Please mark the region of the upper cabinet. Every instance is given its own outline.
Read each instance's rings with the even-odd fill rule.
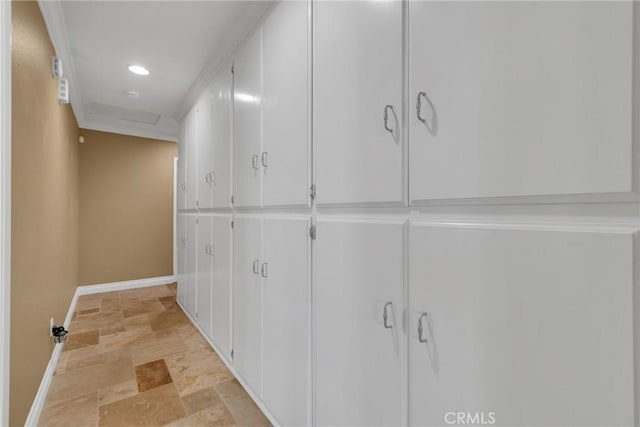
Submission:
[[[261,182],[262,178],[261,163],[262,115],[261,107],[262,101],[262,28],[258,28],[239,50],[234,59],[234,120],[233,169],[234,207],[260,207],[262,203],[261,192]]]
[[[185,140],[186,162],[186,184],[185,188],[186,196],[186,209],[197,209],[197,172],[198,146],[197,139],[198,135],[197,126],[198,121],[197,112],[197,105],[185,116]]]
[[[409,80],[410,200],[414,202],[442,199],[628,192],[632,190],[632,89],[633,23],[632,2],[414,2],[409,3]],[[329,123],[317,121],[313,128],[332,127]],[[381,29],[378,34],[387,37],[387,32]],[[342,66],[343,73],[351,68]]]
[[[179,133],[178,148],[177,180],[177,210],[184,210],[186,207],[186,120],[183,120],[180,125]]]
[[[212,207],[213,187],[212,175],[213,173],[213,150],[212,127],[212,97],[211,86],[208,86],[197,102],[197,142],[198,146],[197,169],[197,207],[200,209],[207,209]]]
[[[403,149],[400,131],[402,122],[402,93],[403,9],[401,1],[382,1],[342,2],[321,1],[313,3],[313,138],[315,183],[317,187],[317,200],[318,204],[398,203],[403,201]]]
[[[307,206],[309,202],[309,165],[310,161],[308,127],[309,104],[308,97],[308,84],[309,80],[308,65],[308,2],[280,2],[273,10],[264,23],[263,30],[263,94],[262,98],[263,116],[263,151],[261,155],[261,162],[263,177],[264,206],[279,206],[288,205]]]
[[[213,190],[212,203],[212,208],[230,208],[231,180],[230,176],[232,111],[233,106],[232,97],[233,83],[232,64],[226,64],[218,73],[213,80],[211,88],[211,109],[212,147],[213,167],[210,179]]]

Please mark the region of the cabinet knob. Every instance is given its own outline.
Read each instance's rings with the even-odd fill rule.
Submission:
[[[383,312],[383,324],[385,328],[390,329],[392,328],[392,325],[389,325],[388,322],[388,308],[391,307],[392,307],[392,302],[388,302],[384,305]]]
[[[418,321],[418,338],[419,342],[423,343],[427,343],[429,341],[425,338],[423,338],[423,332],[424,328],[423,327],[423,319],[427,317],[427,312],[422,312],[424,313],[421,313],[419,318]]]

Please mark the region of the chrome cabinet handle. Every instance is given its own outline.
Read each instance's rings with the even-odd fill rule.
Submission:
[[[267,167],[267,152],[263,152],[261,155],[261,162],[263,167]]]
[[[257,259],[253,261],[253,267],[252,267],[254,275],[255,274],[259,274],[259,259],[258,261]]]
[[[215,186],[216,180],[215,175],[215,171],[211,171],[213,172],[210,172],[210,183],[214,184]]]
[[[427,318],[427,312],[422,312],[418,320],[418,338],[419,342],[423,343],[427,343],[428,341],[427,339],[423,338],[423,318]]]
[[[421,116],[422,105],[422,101],[421,98],[423,97],[427,98],[426,94],[424,91],[420,91],[417,96],[416,105],[416,115],[418,120],[426,124],[426,119]]]
[[[253,169],[257,170],[258,168],[258,155],[253,155],[252,158],[252,165]]]
[[[390,329],[392,328],[392,325],[389,325],[388,322],[388,313],[387,309],[392,306],[392,302],[388,302],[384,305],[383,312],[383,324],[385,328]]]
[[[205,175],[205,182],[210,184],[211,182],[210,177],[210,173],[209,173]]]
[[[210,246],[211,245],[207,244],[205,246],[205,252],[206,254],[210,254]]]
[[[393,129],[391,129],[388,125],[388,119],[389,115],[388,112],[390,109],[393,113],[393,106],[391,105],[386,105],[384,111],[384,127],[388,132],[393,133]]]
[[[263,278],[267,278],[268,276],[267,268],[268,264],[268,263],[263,263],[261,267],[261,275]]]

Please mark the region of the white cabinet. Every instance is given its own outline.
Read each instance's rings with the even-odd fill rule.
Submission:
[[[298,205],[307,206],[309,202],[309,160],[308,123],[309,108],[308,95],[308,2],[279,2],[264,23],[263,30],[264,45],[263,62],[263,152],[260,157],[263,176],[264,206]]]
[[[253,390],[257,395],[261,397],[262,385],[262,283],[260,273],[260,268],[262,256],[262,240],[261,217],[234,217],[233,259],[233,348],[234,352],[233,363],[237,372]]]
[[[197,170],[198,164],[197,123],[197,109],[195,106],[187,115],[185,118],[185,140],[186,162],[185,166],[186,188],[186,209],[196,209],[197,193]]]
[[[231,327],[231,253],[232,249],[231,232],[231,223],[232,217],[229,215],[215,215],[211,217],[212,225],[213,244],[212,253],[213,257],[212,268],[212,327],[211,338],[224,357],[230,360]]]
[[[213,79],[211,90],[212,100],[211,106],[212,112],[211,118],[212,122],[213,160],[213,166],[211,178],[213,189],[212,208],[229,208],[231,191],[231,143],[232,113],[233,75],[231,71],[231,64],[226,64]]]
[[[261,268],[263,279],[263,401],[281,425],[294,426],[311,425],[308,418],[309,342],[309,267],[310,259],[309,218],[264,218],[263,223],[263,262]]]
[[[184,303],[183,306],[191,317],[195,319],[196,308],[197,276],[197,215],[184,215],[185,221],[186,237],[185,241],[186,249],[185,254],[186,258],[185,277]]]
[[[178,211],[186,210],[186,120],[183,120],[179,128],[178,151],[177,178],[177,207]]]
[[[212,219],[210,215],[199,215],[197,223],[197,272],[196,285],[197,289],[196,312],[195,318],[198,324],[207,336],[211,337],[212,307],[212,283],[211,279],[212,263]]]
[[[234,58],[234,118],[233,171],[234,207],[258,207],[262,205],[261,194],[262,173],[261,167],[262,109],[262,28],[260,27],[244,44]]]
[[[196,107],[197,111],[197,143],[198,147],[197,152],[197,207],[200,209],[208,209],[212,207],[213,187],[213,182],[212,178],[213,170],[213,150],[212,127],[212,97],[211,86],[208,86],[198,100]]]
[[[632,425],[634,421],[633,278],[633,239],[631,234],[581,231],[547,231],[531,229],[455,227],[413,223],[410,229],[410,307],[408,327],[410,336],[409,403],[411,425],[444,425],[447,412],[460,410],[483,414],[487,420],[491,411],[498,425]],[[418,333],[420,318],[422,322],[422,343]]]
[[[186,304],[186,231],[186,216],[182,214],[178,214],[176,225],[177,228],[176,233],[176,238],[178,247],[177,250],[177,291],[176,300],[184,307]]]
[[[313,139],[315,183],[317,187],[317,203],[322,204],[347,204],[369,202],[403,202],[403,147],[400,133],[402,118],[402,1],[351,1],[341,2],[319,1],[313,3]]]
[[[632,89],[633,23],[632,2],[430,2],[412,1],[410,5],[410,90],[409,94],[410,108],[410,197],[412,201],[465,198],[631,192],[632,161]]]
[[[403,421],[403,362],[404,358],[402,320],[403,309],[404,233],[404,221],[345,220],[322,218],[317,221],[317,238],[314,242],[314,291],[313,302],[314,324],[314,403],[315,425],[401,425]]]

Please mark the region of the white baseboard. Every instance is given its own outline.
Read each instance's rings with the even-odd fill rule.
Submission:
[[[164,276],[160,277],[118,282],[83,286],[77,287],[69,307],[64,323],[65,328],[68,329],[76,307],[77,301],[79,296],[139,288],[169,284],[175,282],[175,276]],[[25,426],[30,427],[36,427],[38,423],[53,377],[57,363],[63,348],[64,344],[56,344],[48,364],[26,420]]]
[[[147,287],[169,284],[175,282],[176,280],[175,276],[161,276],[163,277],[158,277],[126,281],[100,284],[81,286],[77,287],[77,295],[85,295],[124,290]]]

